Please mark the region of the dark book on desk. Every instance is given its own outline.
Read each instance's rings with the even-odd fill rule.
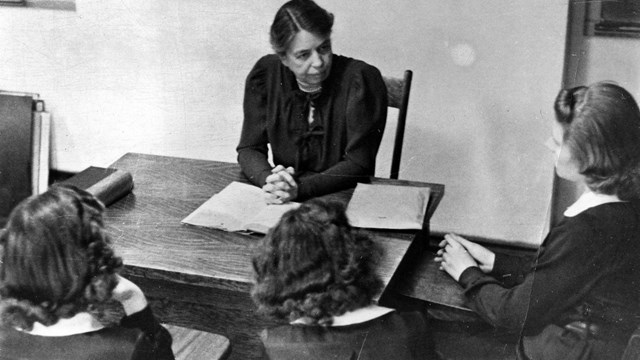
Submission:
[[[127,194],[132,190],[134,185],[132,175],[128,172],[112,168],[104,168],[91,166],[61,183],[77,186],[76,187],[86,190],[95,196],[103,202],[106,207],[110,205]]]

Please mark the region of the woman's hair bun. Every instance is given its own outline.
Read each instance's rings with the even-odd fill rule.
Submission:
[[[570,123],[577,109],[584,99],[585,92],[587,88],[584,86],[580,86],[568,89],[562,89],[557,96],[554,107],[558,121],[565,123]]]

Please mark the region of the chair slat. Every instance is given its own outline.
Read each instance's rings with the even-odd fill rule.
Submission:
[[[165,326],[172,336],[173,342],[172,347],[176,360],[220,360],[228,358],[231,352],[231,345],[229,339],[224,336],[216,334],[178,326],[165,324]]]
[[[409,97],[413,74],[411,70],[406,70],[403,78],[399,78],[383,76],[383,80],[387,88],[388,106],[399,109],[393,148],[390,177],[392,179],[398,179],[405,128]]]

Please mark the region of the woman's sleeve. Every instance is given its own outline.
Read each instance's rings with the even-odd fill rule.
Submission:
[[[495,252],[495,258],[493,270],[488,274],[498,279],[505,287],[511,287],[523,282],[527,274],[531,272],[536,259],[536,255],[516,255],[499,252]]]
[[[244,113],[244,117],[239,145],[237,146],[238,158],[238,162],[244,174],[253,184],[261,187],[265,184],[265,180],[271,171],[271,166],[268,161],[268,138],[266,130],[267,91],[266,84],[267,68],[261,59],[253,68],[246,79],[243,105]]]
[[[310,197],[322,195],[355,186],[358,181],[362,181],[374,174],[376,157],[385,127],[387,114],[387,95],[386,88],[379,70],[372,66],[367,65],[353,75],[349,82],[349,88],[347,94],[346,118],[347,142],[343,159],[331,167],[321,173],[312,174],[299,179],[299,189],[298,198],[303,200]]]
[[[144,354],[139,354],[140,358],[144,359],[175,360],[171,347],[172,343],[172,338],[169,332],[157,321],[152,312],[151,308],[149,306],[136,313],[126,316],[120,321],[120,326],[128,328],[137,328],[143,331],[146,342],[149,346],[144,347]]]
[[[550,244],[541,252],[533,271],[526,275],[521,283],[510,288],[494,277],[484,274],[476,267],[466,269],[461,275],[460,280],[471,307],[488,322],[495,326],[515,330],[523,328],[527,331],[537,329],[559,320],[559,316],[570,306],[575,305],[584,295],[594,280],[593,269],[594,264],[602,264],[602,259],[594,259],[594,250],[589,244],[589,227],[553,229],[546,242]]]

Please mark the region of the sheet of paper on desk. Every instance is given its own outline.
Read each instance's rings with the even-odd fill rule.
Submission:
[[[184,219],[182,223],[199,226],[215,228],[231,231],[250,231],[266,233],[268,229],[275,225],[286,211],[298,207],[299,203],[290,203],[279,205],[270,205],[266,204],[263,190],[255,186],[238,182],[233,182],[220,192],[214,195]]]
[[[364,184],[359,182],[347,207],[347,215],[352,226],[364,228],[391,229],[421,229],[429,200],[430,192],[429,187],[422,187],[381,184]]]

